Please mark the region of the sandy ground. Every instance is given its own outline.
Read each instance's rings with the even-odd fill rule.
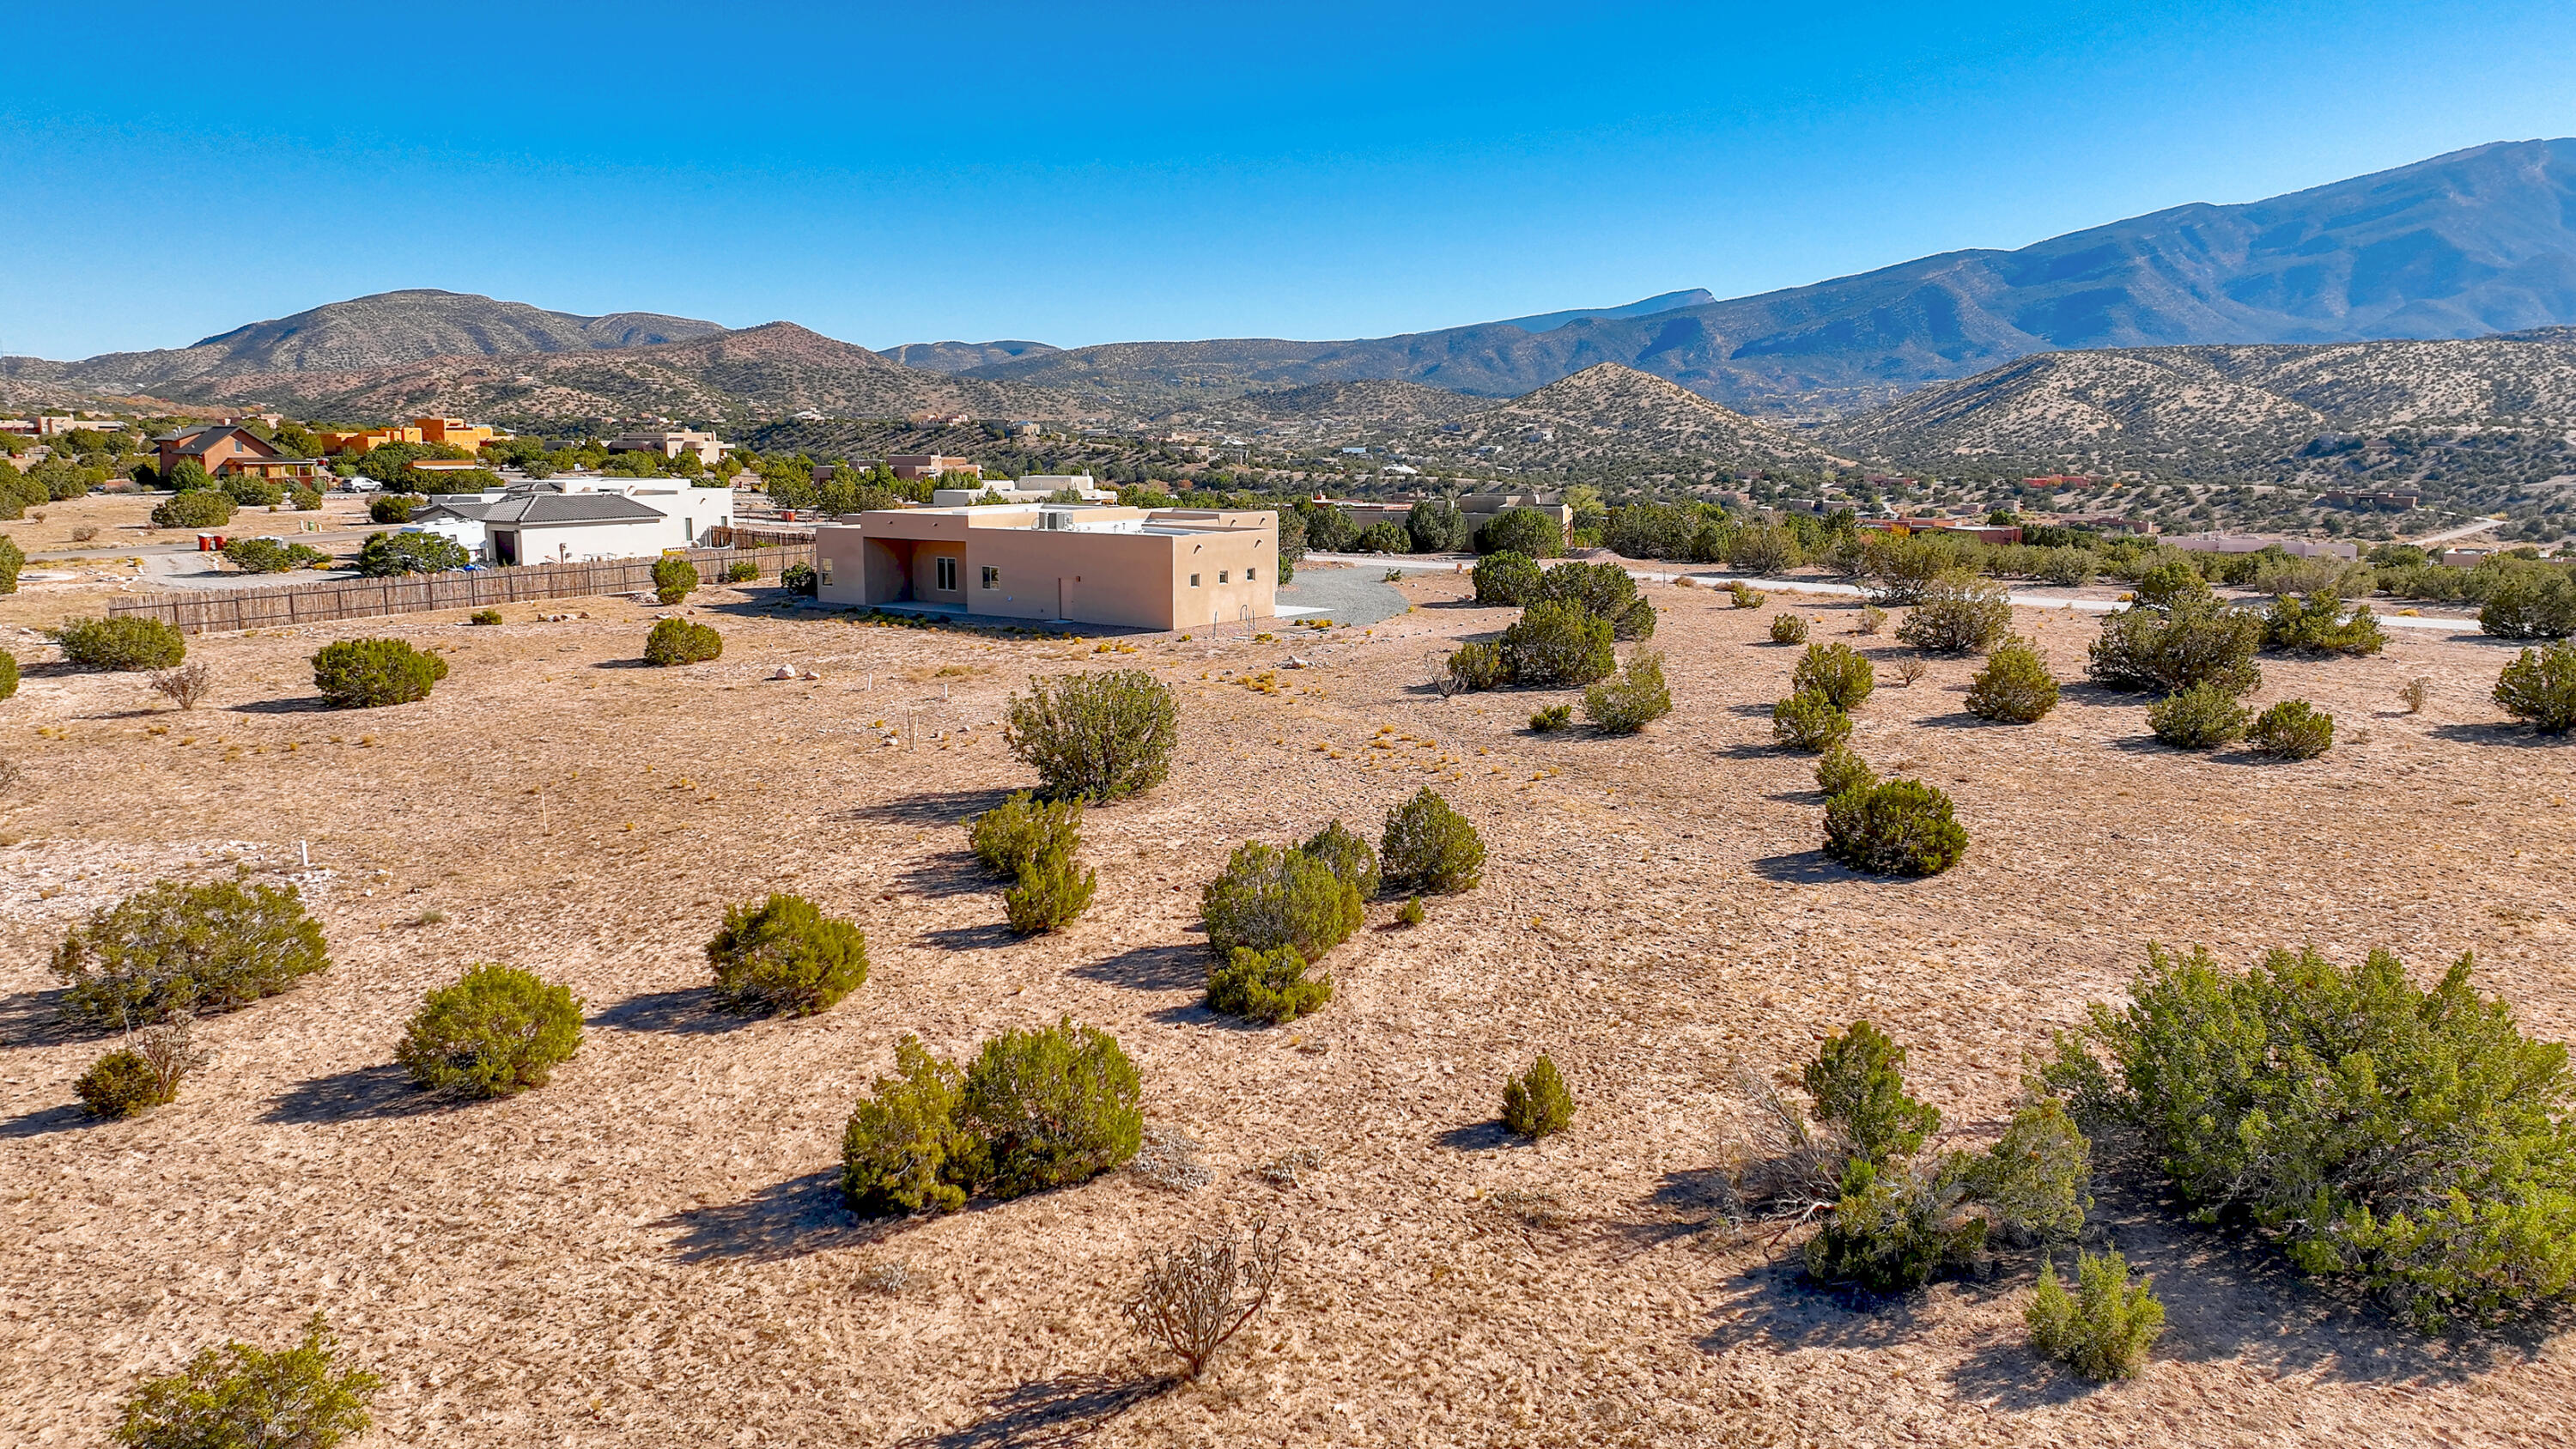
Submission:
[[[2094,1389],[2035,1362],[2020,1342],[2029,1260],[1867,1310],[1800,1284],[1794,1235],[1736,1234],[1712,1217],[1707,1185],[1744,1139],[1728,1063],[1782,1067],[1861,1014],[1911,1045],[1914,1082],[1968,1142],[1999,1127],[2022,1055],[2124,982],[2150,940],[2206,942],[2229,959],[2305,941],[2347,958],[2384,943],[2428,973],[2464,950],[2543,1034],[2576,1036],[2566,908],[2571,751],[2504,726],[2484,696],[2508,651],[2473,639],[2403,636],[2378,660],[2266,664],[2266,699],[2298,693],[2335,712],[2345,741],[2325,760],[2283,767],[2153,746],[2139,702],[2079,688],[2041,725],[1989,727],[1962,713],[1963,660],[1867,702],[1857,745],[1951,790],[1975,843],[1958,869],[1921,883],[1856,878],[1822,861],[1810,759],[1769,749],[1767,713],[1796,655],[1709,591],[1657,588],[1678,711],[1640,738],[1529,735],[1530,693],[1445,699],[1424,684],[1447,642],[1502,626],[1439,577],[1401,586],[1421,607],[1364,631],[1283,630],[1277,642],[1010,642],[773,611],[721,589],[699,596],[727,657],[674,671],[634,667],[651,609],[618,599],[568,606],[589,618],[478,629],[416,615],[377,628],[449,651],[454,672],[430,702],[351,715],[314,709],[305,659],[329,631],[200,639],[221,687],[192,715],[157,709],[139,679],[34,668],[0,715],[0,753],[24,768],[0,825],[0,1443],[95,1444],[135,1381],[230,1333],[277,1343],[318,1306],[387,1380],[370,1444],[2528,1445],[2576,1438],[2576,1348],[2567,1339],[2419,1340],[2106,1179],[2093,1231],[2157,1275],[2173,1330],[2140,1380]],[[1149,1121],[1199,1138],[1215,1180],[1185,1197],[1132,1176],[918,1223],[859,1224],[833,1198],[840,1124],[906,1030],[948,1053],[1066,1012],[1114,1031],[1141,1067]],[[47,954],[78,915],[153,878],[299,874],[303,841],[336,966],[301,989],[202,1026],[217,1061],[173,1106],[131,1124],[86,1124],[68,1085],[103,1044],[50,1031]],[[1238,840],[1300,838],[1336,816],[1363,826],[1426,781],[1479,820],[1494,851],[1486,885],[1399,931],[1387,906],[1329,961],[1338,999],[1292,1027],[1252,1031],[1203,1010],[1195,892]],[[989,724],[1029,674],[1142,664],[1180,686],[1185,742],[1168,784],[1089,819],[1099,901],[1063,935],[1015,939],[958,823],[1029,779]],[[593,1013],[588,1042],[547,1088],[500,1104],[428,1108],[388,1064],[418,996],[478,960],[508,960],[569,983]],[[1118,1316],[1145,1248],[1261,1218],[1292,1236],[1284,1296],[1200,1384],[1174,1389]],[[744,1024],[707,1014],[701,949],[724,903],[798,889],[865,926],[874,965],[866,987],[819,1019]],[[1546,1049],[1580,1100],[1574,1128],[1533,1148],[1495,1126],[1502,1079]],[[2064,612],[2023,618],[2070,677],[2095,623]],[[1819,639],[1845,637],[1856,609],[1808,601]],[[1304,1148],[1319,1164],[1288,1185],[1257,1169]],[[2425,714],[2398,713],[2397,684],[2433,680]],[[1296,653],[1275,695],[1235,682]],[[816,668],[819,682],[762,682],[779,662]],[[876,727],[922,719],[909,749]]]

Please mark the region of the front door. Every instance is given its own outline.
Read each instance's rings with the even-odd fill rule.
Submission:
[[[1058,606],[1055,617],[1060,620],[1070,620],[1072,616],[1072,602],[1073,582],[1070,578],[1058,577]]]

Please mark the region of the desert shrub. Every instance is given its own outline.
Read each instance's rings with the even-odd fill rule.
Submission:
[[[659,620],[648,633],[642,657],[653,666],[674,666],[710,661],[721,657],[724,649],[721,633],[711,626],[691,619],[673,617]]]
[[[20,670],[14,655],[0,650],[0,700],[5,700],[13,696],[18,691],[20,680]]]
[[[436,682],[446,677],[450,669],[445,659],[398,639],[372,638],[336,641],[311,656],[315,684],[328,706],[335,708],[373,708],[427,699]]]
[[[472,560],[461,544],[439,534],[424,532],[371,533],[363,543],[354,569],[362,577],[395,577],[409,574],[451,571],[464,568]]]
[[[1803,616],[1791,611],[1785,610],[1773,616],[1767,632],[1774,643],[1785,645],[1805,644],[1809,633],[1808,621]]]
[[[1266,953],[1292,946],[1307,962],[1318,959],[1356,930],[1365,916],[1358,886],[1339,878],[1330,864],[1299,851],[1248,841],[1236,849],[1223,872],[1203,888],[1201,908],[1211,950],[1227,960],[1238,947]]]
[[[13,539],[0,534],[0,596],[17,592],[26,556]],[[95,537],[95,529],[90,531]]]
[[[1892,1162],[1881,1168],[1859,1159],[1848,1170],[1832,1214],[1803,1252],[1809,1275],[1824,1283],[1849,1285],[1871,1294],[1896,1295],[1920,1288],[1945,1269],[1968,1259],[1982,1243],[1987,1224],[1980,1218],[1960,1218],[1957,1211],[1964,1195],[1959,1175],[1950,1164]]]
[[[2576,1123],[2569,1114],[2576,1090],[2566,1045],[2525,1036],[2505,1001],[2480,996],[2471,983],[2472,959],[2463,955],[2430,990],[2416,988],[2399,958],[2381,949],[2350,970],[2315,952],[2275,950],[2241,976],[2222,969],[2204,948],[2175,954],[2153,945],[2124,1010],[2096,1004],[2081,1031],[2062,1034],[2040,1077],[2078,1113],[2128,1125],[2184,1199],[2206,1216],[2239,1216],[2272,1238],[2307,1273],[2347,1275],[2428,1331],[2461,1317],[2484,1323],[2565,1303],[2576,1287]]]
[[[233,539],[223,549],[223,556],[246,573],[262,574],[291,571],[327,561],[328,555],[307,545],[286,543],[269,538]]]
[[[149,1027],[130,1035],[125,1044],[101,1057],[75,1084],[75,1091],[91,1114],[108,1119],[131,1118],[174,1100],[183,1081],[202,1067],[207,1054],[192,1045],[190,1028],[185,1018]]]
[[[406,524],[415,511],[428,505],[427,497],[418,494],[389,492],[380,494],[369,501],[368,514],[370,521],[379,524]]]
[[[2025,1318],[2033,1351],[2066,1364],[2084,1377],[2098,1382],[2135,1376],[2164,1327],[2164,1311],[2145,1278],[2132,1283],[2125,1259],[2116,1250],[2099,1256],[2078,1250],[2076,1295],[2069,1295],[2060,1283],[2052,1262],[2044,1264]]]
[[[434,1093],[475,1098],[499,1098],[546,1084],[553,1066],[574,1056],[582,1040],[582,1002],[564,986],[548,984],[530,972],[488,962],[470,967],[455,984],[430,991],[410,1021],[395,1056],[417,1085]]]
[[[1493,689],[1510,682],[1511,676],[1500,647],[1493,642],[1468,642],[1450,654],[1444,664],[1450,687],[1459,693]]]
[[[2431,680],[2427,677],[2417,676],[2409,679],[2399,687],[2397,694],[2400,702],[2406,705],[2408,714],[2420,714],[2429,701]]]
[[[1829,798],[1855,788],[1869,789],[1878,782],[1873,769],[1845,743],[1837,742],[1823,751],[1815,770],[1815,777],[1821,791]]]
[[[1869,602],[1883,606],[1915,605],[1927,597],[1936,581],[1957,567],[1955,549],[1944,541],[1925,535],[1870,534],[1864,538],[1862,572]]]
[[[222,492],[209,488],[200,488],[177,493],[151,510],[150,521],[155,528],[175,528],[196,529],[224,526],[233,518],[235,507],[233,500]]]
[[[1687,560],[1693,557],[1695,539],[1702,525],[1694,510],[1670,505],[1640,504],[1611,510],[1602,543],[1621,556],[1634,559]]]
[[[1639,598],[1634,580],[1618,563],[1607,561],[1591,563],[1577,561],[1552,565],[1543,571],[1537,597],[1532,602],[1546,601],[1574,605],[1599,618],[1615,621]]]
[[[2154,702],[2147,713],[2150,729],[2160,742],[2183,749],[2208,749],[2242,738],[2252,717],[2251,712],[2237,704],[2233,696],[2215,682],[2205,682]]]
[[[1738,529],[1728,541],[1725,560],[1728,566],[1742,572],[1765,576],[1775,576],[1797,567],[1804,557],[1795,533],[1776,523],[1761,523]]]
[[[2542,733],[2564,733],[2576,727],[2576,642],[2562,641],[2544,647],[2523,649],[2516,660],[2504,666],[2492,696],[2497,704],[2513,717],[2531,722]]]
[[[820,574],[813,565],[800,563],[786,565],[780,572],[780,586],[789,593],[809,597],[816,597],[819,592]]]
[[[1471,543],[1472,525],[1454,502],[1444,498],[1418,500],[1408,512],[1404,525],[1410,550],[1417,553],[1444,553],[1466,549]]]
[[[825,1010],[866,982],[868,963],[865,936],[852,922],[825,916],[815,902],[796,894],[773,893],[757,906],[728,906],[720,928],[705,949],[715,976],[714,998],[725,1009],[751,1015],[808,1015]]]
[[[1159,784],[1168,774],[1170,756],[1177,743],[1179,708],[1176,692],[1139,669],[1031,680],[1029,694],[1013,697],[1008,706],[1006,738],[1016,756],[1039,772],[1046,796],[1100,801],[1121,798]]]
[[[1407,927],[1417,927],[1423,924],[1426,917],[1426,910],[1420,897],[1416,895],[1408,898],[1402,907],[1397,910],[1395,919],[1401,924]]]
[[[1836,1128],[1848,1139],[1858,1160],[1874,1164],[1912,1155],[1940,1125],[1939,1110],[1912,1097],[1905,1089],[1902,1068],[1908,1052],[1865,1020],[1854,1022],[1846,1032],[1829,1036],[1802,1071],[1801,1081],[1815,1105],[1818,1119]]]
[[[1572,715],[1572,706],[1559,703],[1533,712],[1527,721],[1532,732],[1547,733],[1561,731],[1570,727]]]
[[[1586,686],[1610,674],[1616,666],[1613,624],[1572,603],[1540,601],[1525,608],[1522,618],[1507,629],[1498,643],[1502,663],[1509,676],[1521,684],[1542,687]]]
[[[1015,884],[1004,893],[1006,916],[1014,932],[1033,934],[1060,929],[1080,917],[1092,901],[1096,887],[1096,872],[1080,866],[1071,847],[1059,844],[1043,849],[1019,870]]]
[[[2312,654],[2340,654],[2360,656],[2378,653],[2386,644],[2386,636],[2367,604],[2355,604],[2347,613],[2340,598],[2332,593],[2313,593],[2302,596],[2285,594],[2276,598],[2265,613],[2262,646],[2265,650]]]
[[[1926,652],[1962,653],[1987,649],[2008,632],[2012,614],[2007,592],[2001,584],[1959,571],[1944,575],[1924,587],[1914,605],[1896,631],[1899,640]]]
[[[1475,535],[1475,549],[1479,554],[1514,553],[1532,559],[1562,557],[1565,548],[1563,530],[1555,517],[1532,509],[1516,508],[1503,511],[1482,526]]]
[[[1820,753],[1846,740],[1853,729],[1849,715],[1821,693],[1801,692],[1775,702],[1772,719],[1775,743],[1787,748]]]
[[[1542,569],[1528,555],[1506,551],[1489,553],[1479,559],[1472,572],[1476,602],[1480,605],[1522,606],[1537,597],[1542,580]]]
[[[160,484],[176,493],[213,487],[213,480],[200,463],[193,459],[183,459],[173,465]]]
[[[1969,712],[1977,717],[2007,723],[2031,723],[2043,717],[2058,703],[2059,687],[2035,648],[2028,641],[2015,637],[1994,650],[1983,669],[1974,676],[1965,703]]]
[[[332,1449],[365,1433],[370,1424],[368,1410],[383,1381],[375,1374],[345,1364],[341,1346],[318,1310],[308,1321],[299,1345],[273,1353],[238,1341],[200,1350],[178,1374],[144,1381],[126,1403],[113,1441],[126,1449]]]
[[[1307,977],[1307,960],[1291,945],[1262,951],[1237,946],[1226,961],[1210,966],[1206,988],[1208,1006],[1215,1011],[1279,1025],[1321,1008],[1331,1000],[1333,986],[1329,976]]]
[[[226,496],[239,506],[250,507],[267,507],[280,503],[284,497],[284,487],[276,481],[247,474],[238,473],[221,479],[217,485]]]
[[[1381,521],[1364,530],[1356,537],[1351,546],[1353,551],[1364,553],[1400,554],[1410,552],[1411,537],[1403,525],[1390,521]]]
[[[2031,572],[2032,576],[2046,583],[2063,587],[2081,587],[2089,583],[2098,569],[2097,556],[2088,548],[2066,546],[2043,549]]]
[[[1222,1345],[1260,1315],[1275,1288],[1283,1257],[1285,1230],[1270,1235],[1265,1224],[1255,1223],[1246,1236],[1229,1227],[1214,1235],[1193,1238],[1179,1250],[1149,1253],[1144,1283],[1126,1311],[1134,1328],[1182,1360],[1188,1378],[1196,1380]]]
[[[1793,691],[1823,695],[1837,708],[1847,712],[1862,706],[1874,689],[1875,672],[1870,660],[1845,644],[1836,643],[1828,645],[1809,645],[1792,674]]]
[[[1725,587],[1730,599],[1730,607],[1738,609],[1759,609],[1766,601],[1767,596],[1760,591],[1753,589],[1742,580],[1734,580]]]
[[[746,583],[756,581],[759,576],[759,566],[749,561],[737,561],[727,566],[723,579],[730,584]]]
[[[1002,1199],[1085,1180],[1125,1164],[1139,1148],[1142,1130],[1137,1072],[1114,1038],[1094,1028],[1075,1025],[1068,1016],[1054,1027],[1008,1031],[988,1042],[967,1070],[957,1106],[957,1124],[973,1141],[974,1188]]]
[[[322,509],[324,500],[320,489],[308,487],[296,487],[288,489],[287,502],[296,511],[318,511]]]
[[[686,558],[667,556],[655,560],[650,571],[657,602],[666,606],[677,604],[701,585],[695,564]]]
[[[1376,897],[1380,887],[1380,869],[1375,852],[1363,838],[1336,819],[1298,848],[1301,852],[1325,863],[1343,883],[1356,889],[1363,901]]]
[[[321,928],[305,912],[294,887],[274,888],[219,880],[195,886],[166,880],[94,913],[69,931],[53,958],[52,969],[67,985],[59,1008],[67,1020],[87,1025],[130,1026],[201,1013],[229,1011],[282,991],[330,964]]]
[[[1487,851],[1474,825],[1427,785],[1387,813],[1378,849],[1384,889],[1415,894],[1452,893],[1473,889],[1479,882]]]
[[[998,874],[1016,876],[1051,847],[1071,853],[1079,847],[1083,808],[1081,801],[1041,802],[1025,791],[1010,795],[1002,804],[976,817],[968,828],[969,848],[986,868]]]
[[[1616,735],[1632,734],[1672,711],[1671,695],[1663,673],[1663,657],[1658,651],[1639,649],[1616,675],[1588,688],[1583,697],[1584,716],[1605,733]]]
[[[2065,1106],[2053,1097],[2039,1096],[2018,1109],[2001,1137],[1988,1152],[1965,1163],[1967,1197],[1985,1206],[1992,1228],[2010,1242],[2071,1240],[2080,1232],[2089,1208],[2090,1144]]]
[[[503,624],[503,617],[498,609],[486,608],[475,610],[469,617],[469,624],[479,626],[491,626]]]
[[[186,652],[185,637],[175,626],[156,620],[131,615],[69,620],[55,632],[66,662],[84,668],[129,672],[172,668],[181,664]]]
[[[1563,1130],[1570,1124],[1575,1104],[1560,1072],[1547,1055],[1541,1054],[1523,1076],[1507,1079],[1504,1090],[1503,1121],[1511,1131],[1534,1140]]]
[[[2296,761],[2316,758],[2332,747],[2334,722],[2331,715],[2315,709],[2305,700],[2281,700],[2263,711],[2246,731],[2246,739],[2257,751],[2273,758]]]
[[[933,1058],[917,1037],[907,1032],[896,1044],[896,1076],[876,1078],[869,1097],[858,1103],[845,1127],[840,1187],[849,1206],[865,1218],[924,1211],[954,1211],[964,1206],[968,1194],[959,1179],[973,1150],[955,1123],[963,1074],[952,1064]]]
[[[1864,605],[1857,615],[1854,632],[1867,636],[1877,635],[1883,630],[1888,615],[1886,610],[1875,605]]]
[[[2098,638],[2090,645],[2088,670],[2096,682],[2115,689],[2175,692],[2212,682],[2233,697],[2261,688],[2261,672],[2253,660],[2263,635],[2262,617],[2246,611],[2231,609],[2207,599],[2185,598],[2168,608],[2140,605],[2106,614]]]
[[[1927,876],[1948,869],[1960,858],[1969,842],[1965,830],[1954,819],[1952,802],[1943,791],[1918,781],[1900,778],[1884,781],[1865,792],[1855,791],[1828,799],[1825,813],[1826,855],[1856,870],[1885,875]]]
[[[2491,636],[2514,639],[2554,639],[2576,634],[2576,581],[2563,571],[2525,567],[2503,573],[2481,606],[2479,617],[2480,631]]]

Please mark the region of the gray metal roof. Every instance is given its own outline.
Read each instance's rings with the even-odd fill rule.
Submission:
[[[613,523],[659,521],[666,515],[622,495],[586,493],[582,494],[532,494],[506,498],[492,505],[482,517],[489,524]]]

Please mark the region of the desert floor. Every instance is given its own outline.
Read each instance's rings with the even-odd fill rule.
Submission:
[[[1894,1305],[1856,1306],[1800,1282],[1797,1232],[1727,1227],[1710,1185],[1749,1149],[1732,1066],[1779,1070],[1863,1015],[1911,1047],[1910,1077],[1966,1144],[2001,1126],[2024,1054],[2124,984],[2151,940],[2206,943],[2231,960],[2306,941],[2346,959],[2385,944],[2428,973],[2465,951],[2541,1034],[2576,1037],[2567,895],[2572,750],[2506,725],[2486,698],[2507,648],[2408,630],[2379,659],[2265,663],[2265,698],[2307,696],[2339,717],[2335,752],[2299,766],[2155,746],[2140,701],[2079,687],[2040,725],[1991,727],[1963,714],[1966,660],[1899,688],[1885,662],[1855,742],[1880,768],[1915,771],[1952,792],[1975,843],[1958,869],[1918,883],[1856,877],[1824,861],[1810,758],[1771,749],[1767,713],[1797,653],[1766,638],[1781,606],[1889,661],[1900,646],[1851,634],[1856,607],[1785,595],[1746,611],[1703,589],[1655,588],[1678,710],[1642,737],[1532,736],[1530,692],[1446,698],[1426,685],[1442,649],[1508,621],[1438,575],[1400,586],[1418,607],[1363,631],[1282,629],[1278,640],[1028,641],[871,625],[713,589],[695,602],[729,641],[722,661],[663,671],[636,662],[651,606],[603,598],[481,629],[425,614],[367,628],[449,651],[454,671],[429,702],[350,715],[319,710],[304,660],[331,631],[195,639],[221,684],[194,713],[161,708],[138,676],[67,673],[11,628],[28,680],[0,709],[0,754],[21,768],[0,826],[0,1442],[97,1444],[135,1382],[228,1335],[277,1344],[318,1307],[387,1381],[369,1444],[2507,1445],[2576,1439],[2576,1338],[2421,1338],[2292,1274],[2254,1244],[2183,1225],[2141,1183],[2106,1168],[2092,1232],[2155,1274],[2172,1330],[2140,1379],[2097,1389],[2036,1362],[2021,1342],[2028,1254]],[[1066,1013],[1114,1031],[1141,1067],[1149,1123],[1197,1138],[1214,1180],[1186,1195],[1121,1172],[1077,1188],[916,1222],[859,1223],[834,1197],[840,1125],[906,1031],[947,1053]],[[201,1025],[216,1061],[173,1105],[132,1123],[89,1124],[69,1086],[105,1043],[51,1027],[49,953],[75,918],[153,879],[303,873],[337,964],[296,991]],[[1389,902],[1327,963],[1337,999],[1291,1027],[1253,1030],[1204,1010],[1196,892],[1239,840],[1301,838],[1337,816],[1374,835],[1385,808],[1426,782],[1450,794],[1493,847],[1485,885],[1396,930]],[[1180,687],[1185,738],[1169,782],[1087,820],[1098,903],[1062,935],[1013,938],[960,822],[1030,780],[992,724],[1030,674],[1138,666]],[[586,1045],[541,1091],[466,1108],[423,1104],[388,1063],[418,997],[477,960],[511,961],[572,985],[593,1013]],[[1285,1292],[1200,1383],[1178,1387],[1120,1318],[1144,1249],[1262,1219],[1291,1237]],[[874,966],[865,988],[818,1018],[746,1023],[709,1014],[702,949],[725,903],[795,889],[864,925]],[[1496,1125],[1502,1080],[1546,1050],[1579,1098],[1572,1131],[1526,1147]],[[2093,619],[2031,611],[2020,622],[2075,677]],[[14,626],[92,597],[70,586],[0,612]],[[2433,701],[2407,716],[2394,692],[2420,674]]]

